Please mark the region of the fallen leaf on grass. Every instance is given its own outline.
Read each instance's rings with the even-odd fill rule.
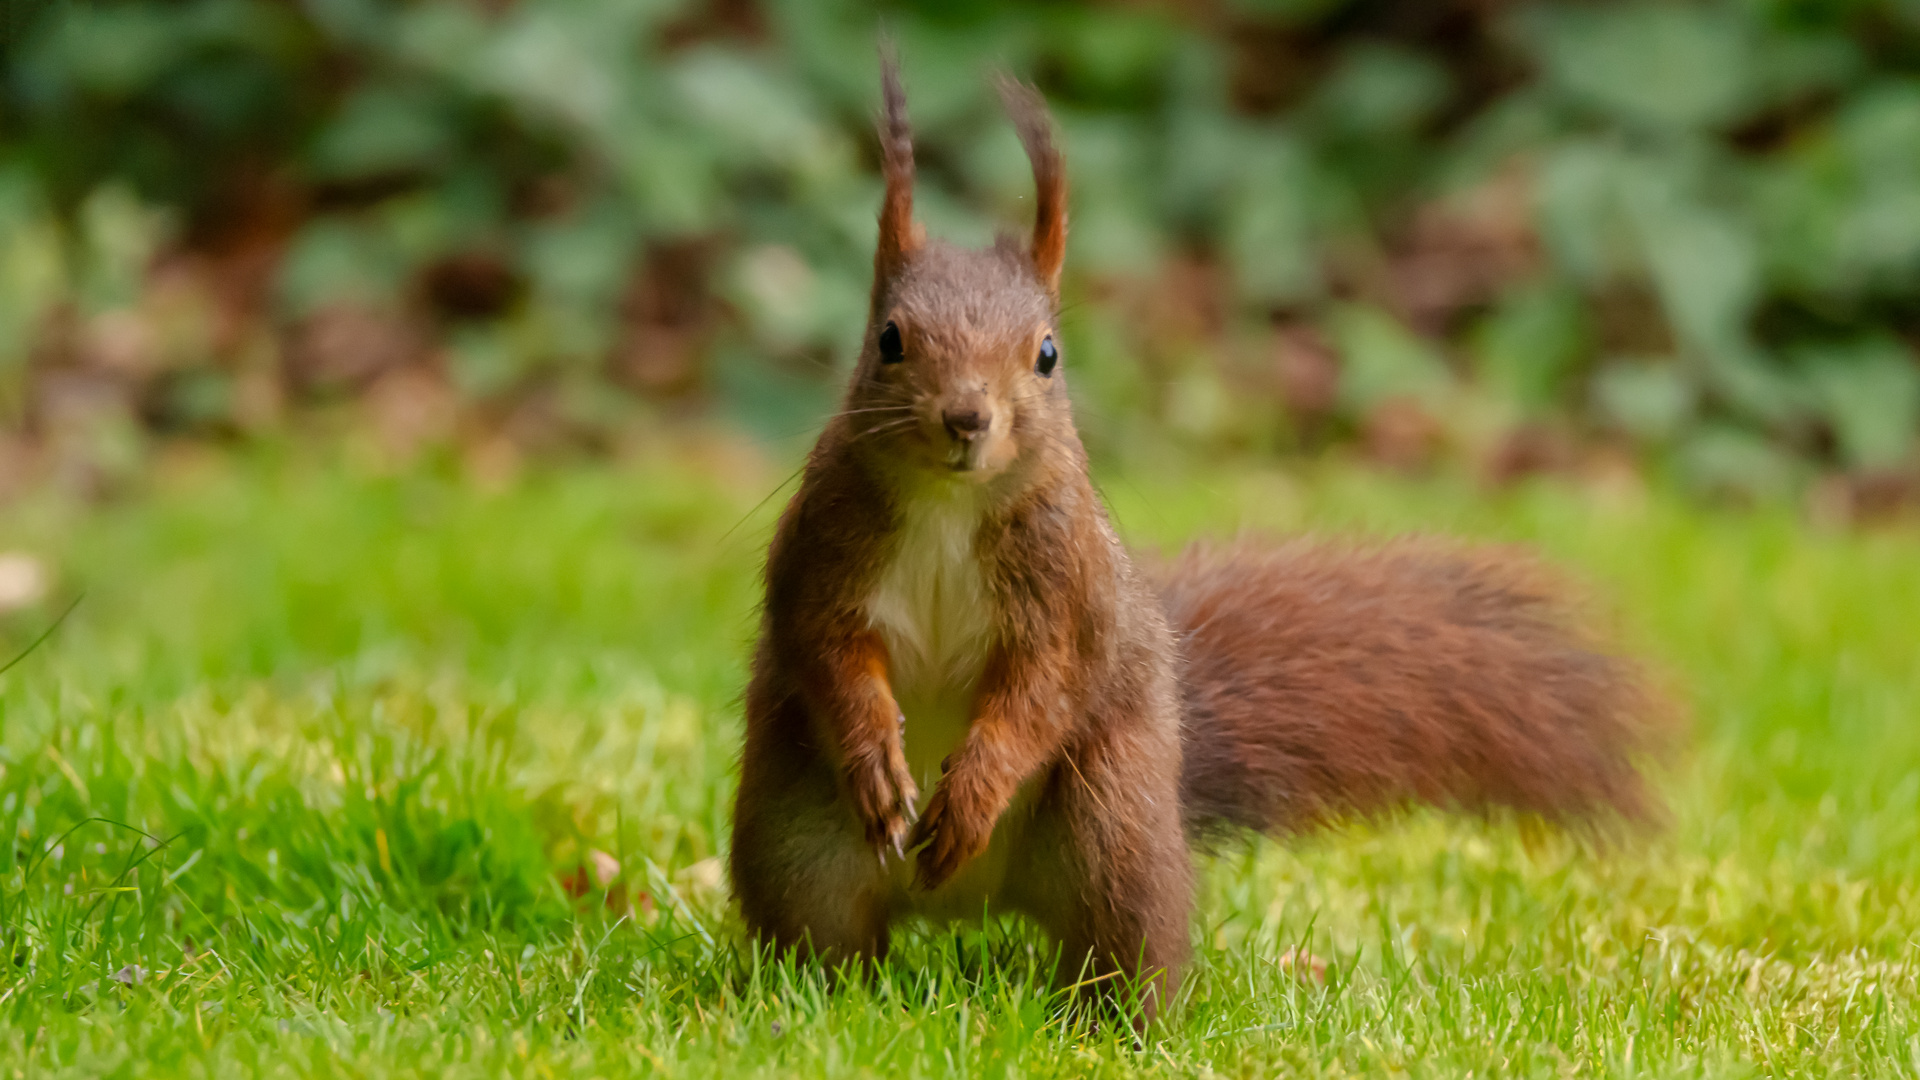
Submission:
[[[0,614],[28,608],[40,602],[49,591],[50,575],[44,564],[33,556],[18,552],[0,552]]]
[[[1326,982],[1327,962],[1323,959],[1297,948],[1290,948],[1278,959],[1278,965],[1282,971],[1290,973],[1303,982],[1309,982],[1315,986],[1324,986]]]
[[[695,863],[682,870],[675,876],[682,882],[697,891],[712,891],[720,888],[724,878],[724,866],[721,858],[713,857]]]
[[[614,887],[622,868],[618,859],[606,852],[591,848],[582,863],[559,876],[560,884],[569,897],[577,900],[586,896],[596,888],[607,893],[606,901],[609,910],[627,911],[628,903],[624,890],[615,891]]]

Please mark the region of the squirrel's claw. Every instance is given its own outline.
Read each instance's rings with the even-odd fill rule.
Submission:
[[[846,773],[846,787],[852,806],[863,826],[867,840],[883,864],[890,850],[900,858],[905,858],[906,838],[913,824],[913,808],[919,794],[908,769],[900,743],[896,738],[883,748],[876,748],[849,761]]]
[[[991,829],[980,830],[967,815],[954,810],[949,788],[944,784],[936,789],[907,843],[908,848],[916,853],[915,887],[923,891],[935,889],[946,883],[965,863],[984,851]]]

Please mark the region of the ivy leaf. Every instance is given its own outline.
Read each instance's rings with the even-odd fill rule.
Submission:
[[[1885,467],[1906,458],[1920,429],[1920,369],[1911,350],[1892,338],[1872,338],[1850,342],[1807,347],[1797,357],[1816,398],[1835,432],[1844,461],[1855,467]]]

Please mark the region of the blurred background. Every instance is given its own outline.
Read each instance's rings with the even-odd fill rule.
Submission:
[[[871,127],[880,29],[898,39],[919,141],[919,213],[933,232],[971,243],[1027,222],[1029,175],[987,80],[995,67],[1030,77],[1051,99],[1065,137],[1074,197],[1064,338],[1084,434],[1103,459],[1342,454],[1401,470],[1464,468],[1496,485],[1534,474],[1654,477],[1711,500],[1788,501],[1830,521],[1872,520],[1920,501],[1914,441],[1920,418],[1920,1],[1731,0],[1583,3],[1522,0],[1205,0],[866,4],[818,0],[7,0],[0,13],[0,493],[46,484],[110,493],[167,446],[258,442],[351,429],[400,459],[439,453],[487,476],[539,459],[620,454],[717,423],[796,451],[831,408],[861,335],[879,186]]]

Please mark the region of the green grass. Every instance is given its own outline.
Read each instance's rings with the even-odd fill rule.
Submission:
[[[1017,923],[960,933],[909,932],[879,978],[833,986],[819,970],[758,961],[744,945],[719,873],[758,560],[777,502],[753,506],[781,475],[712,453],[533,475],[488,492],[432,466],[396,474],[299,456],[174,460],[138,495],[91,510],[50,498],[5,509],[0,548],[31,550],[56,565],[62,586],[41,608],[0,619],[0,655],[21,648],[81,589],[86,599],[49,642],[0,680],[0,956],[0,1060],[13,1075],[1221,1074],[1911,1074],[1920,1064],[1920,891],[1920,539],[1911,533],[1816,537],[1781,513],[1705,514],[1658,495],[1537,488],[1493,497],[1453,481],[1401,482],[1330,468],[1304,476],[1236,470],[1103,478],[1125,532],[1147,547],[1239,529],[1436,530],[1537,544],[1592,583],[1598,607],[1694,706],[1691,747],[1665,779],[1670,828],[1600,849],[1518,827],[1421,816],[1297,843],[1237,845],[1204,863],[1192,975],[1172,1018],[1146,1042],[1063,1023],[1035,968],[1044,941]],[[561,886],[596,849],[619,860],[619,877],[576,898]],[[1326,986],[1303,985],[1278,962],[1296,944],[1330,962]]]

